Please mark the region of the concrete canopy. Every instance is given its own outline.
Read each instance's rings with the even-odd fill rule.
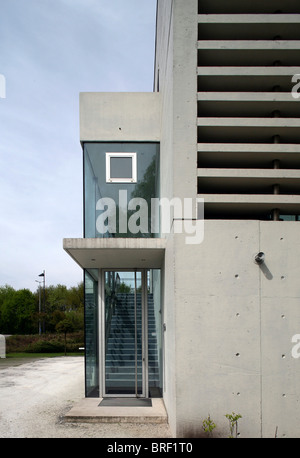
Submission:
[[[163,264],[164,258],[166,240],[159,238],[100,238],[72,239],[68,238],[63,240],[63,248],[83,269],[94,268],[161,268]]]

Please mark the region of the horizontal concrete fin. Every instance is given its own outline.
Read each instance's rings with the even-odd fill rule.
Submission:
[[[275,24],[296,23],[300,23],[300,14],[208,14],[198,14],[198,22],[201,23],[224,24],[228,23],[231,24],[235,23],[256,24]]]
[[[295,74],[300,74],[300,67],[296,66],[283,67],[277,66],[269,67],[271,66],[249,66],[245,67],[239,66],[200,66],[197,68],[198,76],[206,75],[209,76],[261,76],[265,77],[268,76],[292,76]]]
[[[282,50],[294,50],[299,51],[300,47],[300,40],[202,40],[198,42],[198,49],[208,49],[212,50],[216,49],[229,50],[273,50],[277,49]]]

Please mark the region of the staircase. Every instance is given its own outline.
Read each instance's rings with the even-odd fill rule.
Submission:
[[[116,297],[116,303],[112,315],[106,346],[106,394],[135,394],[135,371],[136,367],[135,356],[135,327],[134,304],[134,293],[118,293]],[[159,386],[159,377],[156,328],[155,324],[153,295],[148,293],[148,369],[149,387],[155,388]],[[141,312],[142,308],[141,301],[141,294],[136,294],[137,306],[137,376],[138,394],[142,393],[142,319]]]

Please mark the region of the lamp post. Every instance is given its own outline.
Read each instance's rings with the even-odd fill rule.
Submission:
[[[39,274],[39,277],[43,277],[43,311],[44,315],[43,324],[43,331],[45,334],[45,270],[43,270],[43,273]]]
[[[34,280],[39,283],[39,335],[41,335],[41,283],[43,283],[37,280]]]

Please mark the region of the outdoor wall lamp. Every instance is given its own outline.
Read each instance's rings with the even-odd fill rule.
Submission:
[[[265,254],[262,252],[260,252],[256,254],[254,259],[257,264],[261,264],[264,263],[265,259]]]

